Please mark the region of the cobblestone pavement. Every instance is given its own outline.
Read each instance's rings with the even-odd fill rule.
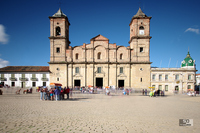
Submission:
[[[134,133],[143,133],[147,132],[152,133],[160,132],[173,133],[182,132],[180,133],[195,132],[200,132],[200,97],[191,97],[184,95],[171,95],[163,97],[154,97],[142,96],[139,94],[132,94],[127,96],[119,95],[108,96],[101,94],[75,94],[70,100],[56,101],[39,101],[39,93],[34,92],[33,94],[24,94],[16,95],[13,90],[4,90],[4,94],[0,96],[0,132],[4,133],[9,132],[30,132],[34,133],[39,132],[48,132],[84,133]],[[179,126],[179,119],[193,119],[193,126]]]

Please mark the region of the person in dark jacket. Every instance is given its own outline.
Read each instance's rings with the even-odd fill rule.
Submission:
[[[55,95],[55,100],[58,101],[59,100],[60,90],[57,86],[54,91]]]
[[[67,89],[65,91],[67,95],[67,99],[69,99],[69,96],[70,90],[68,86]]]

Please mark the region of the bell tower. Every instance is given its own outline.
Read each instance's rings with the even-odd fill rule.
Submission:
[[[136,15],[133,16],[131,21],[129,25],[130,27],[130,42],[129,40],[130,48],[134,50],[132,57],[132,62],[150,62],[149,51],[150,53],[150,38],[151,40],[150,31],[150,21],[151,17],[146,16],[142,11],[140,7]]]
[[[49,36],[50,42],[50,61],[51,63],[56,62],[66,61],[66,49],[68,49],[70,43],[69,38],[69,26],[70,24],[66,15],[62,12],[60,8],[59,9],[54,15],[49,17],[50,21],[50,38]]]

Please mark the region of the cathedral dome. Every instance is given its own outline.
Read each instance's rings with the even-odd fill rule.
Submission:
[[[188,53],[186,57],[182,62],[181,67],[191,67],[192,66],[193,67],[194,65],[194,61],[191,57],[189,53],[189,50]]]

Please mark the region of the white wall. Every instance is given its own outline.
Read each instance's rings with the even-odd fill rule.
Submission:
[[[2,73],[4,74],[4,78],[8,79],[5,81],[0,81],[0,82],[4,82],[4,84],[6,84],[10,86],[12,86],[12,82],[15,82],[15,87],[21,87],[21,82],[23,81],[19,80],[22,76],[22,74],[25,74],[25,78],[29,79],[27,80],[29,81],[25,81],[25,87],[32,87],[32,82],[36,82],[36,87],[39,86],[43,86],[43,82],[46,82],[46,86],[49,87],[50,82],[49,81],[49,72],[26,72],[28,73],[23,72],[15,73],[17,72],[13,72],[9,73]],[[16,81],[12,81],[10,80],[11,76],[11,74],[15,74],[15,78],[17,79]],[[38,79],[37,81],[33,81],[31,80],[32,76],[32,74],[36,74],[36,76],[34,76]],[[42,81],[43,74],[46,74],[46,79],[47,77],[48,81]]]

